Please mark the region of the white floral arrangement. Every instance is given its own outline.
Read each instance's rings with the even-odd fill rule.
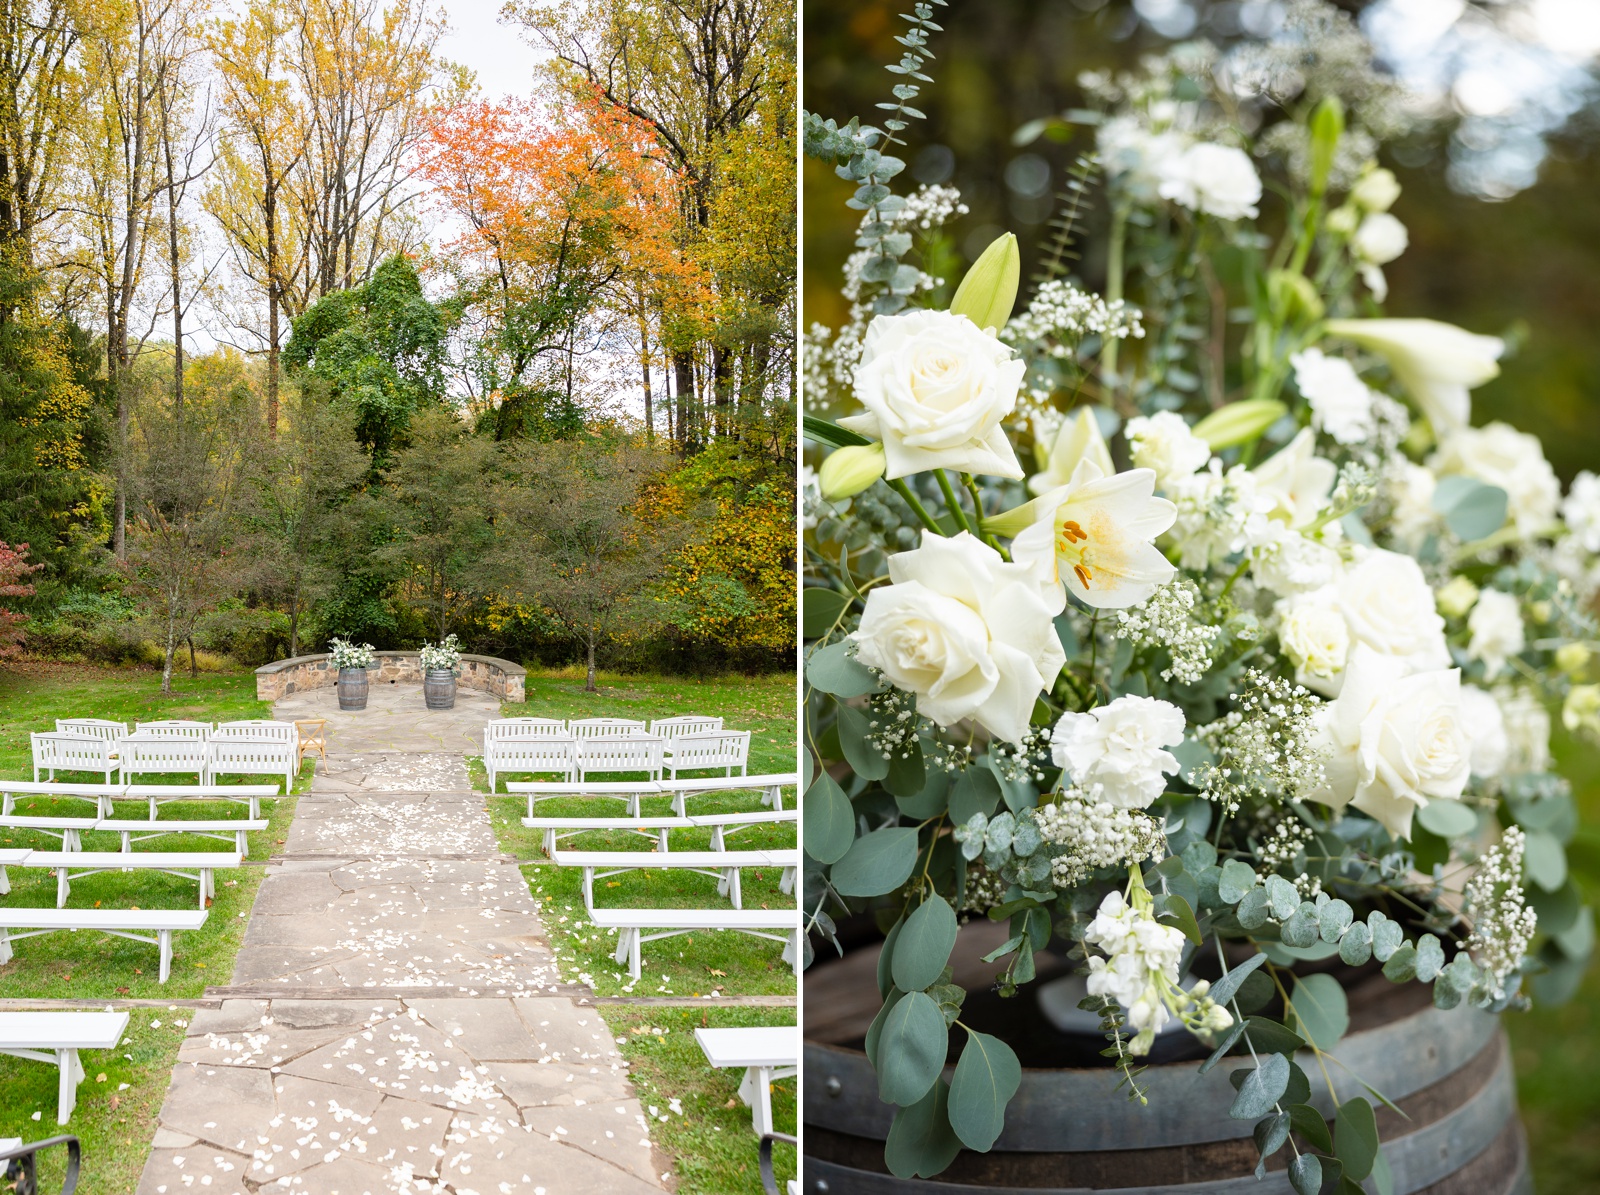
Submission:
[[[370,669],[374,663],[374,650],[371,644],[356,645],[339,638],[332,638],[329,644],[329,659],[337,669]]]
[[[914,4],[881,129],[805,117],[806,150],[857,184],[858,249],[845,269],[850,324],[808,334],[805,503],[807,738],[815,771],[804,800],[807,930],[828,941],[840,917],[872,913],[885,933],[878,1014],[865,1040],[885,1101],[897,1106],[886,1162],[901,1177],[938,1174],[961,1149],[991,1149],[1028,1058],[960,1018],[965,995],[948,966],[962,916],[1009,922],[1000,993],[1016,996],[1047,946],[1075,961],[1131,1096],[1144,1102],[1137,1062],[1172,1021],[1197,1038],[1210,1066],[1237,1057],[1232,1115],[1253,1121],[1263,1160],[1301,1132],[1288,1177],[1302,1195],[1336,1175],[1386,1184],[1367,1098],[1344,1101],[1337,1137],[1308,1102],[1297,1049],[1336,1055],[1350,1016],[1331,962],[1430,987],[1434,1005],[1497,1010],[1570,997],[1592,951],[1592,914],[1566,876],[1564,846],[1577,826],[1568,784],[1551,769],[1551,709],[1571,732],[1600,735],[1600,686],[1592,678],[1600,577],[1600,477],[1583,472],[1565,496],[1536,439],[1502,423],[1473,426],[1469,391],[1497,374],[1502,341],[1427,319],[1383,317],[1383,267],[1406,249],[1396,178],[1374,161],[1405,109],[1349,17],[1318,1],[1292,4],[1283,48],[1251,45],[1225,61],[1205,42],[1146,59],[1139,74],[1084,80],[1097,103],[1098,156],[1084,159],[1029,298],[1015,311],[1022,266],[1014,237],[1000,236],[941,304],[944,282],[912,263],[949,259],[944,223],[963,209],[950,187],[893,194],[934,25],[932,1]],[[1090,294],[1064,272],[1082,208],[1099,192],[1110,210],[1106,294]],[[964,1034],[952,1080],[941,1074],[955,1032]],[[1260,124],[1236,121],[1246,93]]]
[[[461,655],[458,638],[455,634],[451,634],[437,644],[425,643],[419,652],[419,664],[425,671],[442,670],[454,670],[459,666]]]

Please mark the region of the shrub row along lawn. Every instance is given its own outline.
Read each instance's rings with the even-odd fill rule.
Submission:
[[[118,1050],[83,1053],[86,1075],[69,1125],[56,1128],[57,1070],[41,1063],[0,1056],[0,1136],[36,1140],[67,1131],[79,1137],[85,1153],[81,1190],[112,1194],[136,1188],[168,1080],[193,1009],[175,1005],[131,1009],[128,1029]],[[53,933],[13,943],[13,959],[0,968],[0,998],[80,998],[88,1008],[108,999],[176,1000],[200,997],[208,985],[228,984],[263,867],[248,865],[216,875],[216,898],[202,930],[175,934],[171,978],[159,984],[159,954],[154,946],[95,932]],[[57,717],[99,717],[129,722],[181,717],[217,721],[270,716],[270,706],[254,697],[254,676],[248,673],[176,677],[172,697],[161,697],[158,675],[149,672],[28,664],[23,669],[0,669],[0,777],[31,779],[30,731],[52,730]],[[196,883],[161,873],[106,873],[73,881],[68,908],[196,908]],[[260,862],[282,847],[295,806],[293,796],[260,803],[268,828],[248,835],[249,859]],[[54,873],[12,867],[10,894],[0,898],[0,908],[55,907]],[[244,806],[195,801],[161,806],[159,820],[244,817]],[[22,798],[16,812],[81,817],[93,812],[85,801]],[[199,851],[232,849],[227,843],[180,834],[134,847],[138,850]],[[0,847],[60,850],[59,840],[36,831],[0,829]],[[57,1149],[41,1157],[44,1190],[59,1185],[65,1156]],[[119,850],[119,835],[90,831],[80,835],[85,851]],[[144,802],[117,802],[117,817],[146,818],[149,807]],[[294,788],[308,788],[313,761],[307,760]],[[58,773],[58,780],[96,782],[103,776]],[[222,783],[269,783],[271,778],[241,777]]]
[[[710,1069],[693,1035],[696,1027],[796,1025],[796,1009],[605,1005],[600,1009],[627,1060],[656,1141],[674,1157],[678,1190],[695,1195],[755,1195],[761,1188],[750,1110],[736,1097],[742,1072]],[[795,994],[796,980],[779,943],[728,932],[696,933],[644,944],[642,981],[635,984],[614,957],[616,934],[595,930],[585,915],[580,873],[537,862],[522,866],[565,980],[590,985],[599,995],[680,996]],[[683,714],[722,715],[729,730],[751,730],[750,774],[796,770],[795,688],[791,676],[697,681],[603,677],[600,694],[585,694],[581,675],[529,674],[527,704],[503,706],[505,716],[658,718]],[[639,870],[596,881],[596,904],[620,907],[732,907],[709,875]],[[490,816],[503,851],[524,860],[542,859],[541,835],[522,826],[526,797],[503,795],[505,781],[533,778],[501,774],[500,792],[489,797]],[[744,908],[793,908],[796,895],[781,892],[779,870],[745,869],[742,875]],[[735,833],[728,849],[794,849],[798,840],[794,825],[758,825]],[[540,816],[621,816],[623,804],[603,798],[540,801]],[[606,832],[562,840],[565,849],[650,851],[654,843],[631,832]],[[796,1132],[796,1079],[773,1085],[773,1111],[778,1132]],[[690,813],[754,811],[757,797],[748,792],[694,798]],[[707,831],[672,831],[672,850],[709,849],[711,833]],[[774,1155],[779,1185],[798,1174],[794,1148],[780,1145]],[[645,815],[670,815],[670,797],[644,798]],[[468,760],[475,787],[488,791],[480,759]],[[794,788],[784,790],[784,806],[794,808]]]

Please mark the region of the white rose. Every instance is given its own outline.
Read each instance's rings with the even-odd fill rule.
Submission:
[[[1443,669],[1405,675],[1403,663],[1357,644],[1352,652],[1341,694],[1325,710],[1323,727],[1329,752],[1325,765],[1326,784],[1310,797],[1337,810],[1352,805],[1377,820],[1396,837],[1409,838],[1414,812],[1432,800],[1459,800],[1470,775],[1470,748],[1461,713],[1459,670]]]
[[[1453,325],[1426,319],[1344,319],[1327,321],[1324,329],[1331,335],[1345,337],[1385,357],[1396,375],[1438,430],[1466,426],[1470,416],[1469,390],[1499,375],[1498,359],[1504,350],[1504,342],[1497,338],[1473,334]]]
[[[1320,349],[1309,348],[1291,356],[1297,387],[1309,404],[1312,414],[1312,425],[1343,445],[1358,444],[1370,438],[1374,430],[1372,390],[1361,381],[1351,364],[1342,358],[1326,356]]]
[[[1471,685],[1463,685],[1461,689],[1462,718],[1470,745],[1470,766],[1472,774],[1487,780],[1498,778],[1505,770],[1509,755],[1509,745],[1505,721],[1498,700],[1489,692]]]
[[[1148,417],[1142,416],[1129,419],[1124,429],[1134,466],[1154,470],[1157,488],[1165,490],[1176,479],[1193,475],[1198,470],[1205,467],[1211,456],[1210,444],[1193,434],[1187,421],[1178,413],[1166,411]]]
[[[918,695],[918,710],[945,727],[969,717],[1006,742],[1018,742],[1025,736],[1036,699],[1053,685],[1066,660],[1052,620],[1056,612],[1045,604],[1039,585],[1025,567],[1005,562],[995,550],[965,532],[951,539],[926,531],[920,548],[890,556],[888,567],[892,584],[870,590],[856,639],[860,661],[882,671],[891,684]]]
[[[1163,176],[1158,189],[1160,196],[1192,210],[1226,220],[1255,217],[1262,190],[1260,179],[1248,155],[1236,148],[1208,143],[1196,144],[1164,163]]]
[[[1577,474],[1561,507],[1561,514],[1571,534],[1589,553],[1600,553],[1600,477],[1585,469]]]
[[[1007,346],[963,316],[943,311],[912,311],[874,318],[868,327],[854,378],[854,393],[867,412],[839,419],[841,426],[882,442],[887,456],[886,478],[893,479],[936,467],[1019,479],[1024,475],[1001,423],[1013,410],[1026,367]]]
[[[1386,168],[1376,168],[1363,175],[1350,190],[1350,201],[1369,212],[1386,212],[1400,196],[1401,188],[1394,174]]]
[[[1363,219],[1352,240],[1352,248],[1357,257],[1364,261],[1377,265],[1383,265],[1398,258],[1408,246],[1408,234],[1404,225],[1395,217],[1387,213],[1372,213]]]
[[[1185,724],[1183,712],[1172,703],[1152,698],[1128,695],[1085,713],[1064,713],[1052,734],[1052,759],[1069,773],[1074,784],[1118,809],[1146,808],[1165,791],[1165,776],[1178,772],[1178,760],[1164,748],[1182,743]]]
[[[1508,513],[1520,533],[1527,535],[1546,530],[1555,519],[1561,488],[1536,436],[1524,433],[1503,422],[1493,422],[1481,428],[1460,428],[1446,438],[1430,463],[1438,474],[1464,474],[1507,491]]]
[[[1466,622],[1471,636],[1467,650],[1469,657],[1484,662],[1486,678],[1492,680],[1504,670],[1507,660],[1521,652],[1526,645],[1525,630],[1517,597],[1496,589],[1483,589]]]
[[[1507,770],[1512,773],[1548,771],[1551,761],[1549,745],[1552,724],[1549,712],[1535,694],[1523,689],[1502,688],[1496,690],[1504,723],[1508,747]]]
[[[1448,667],[1451,661],[1444,634],[1444,621],[1437,611],[1433,593],[1414,558],[1382,549],[1369,549],[1334,582],[1338,606],[1347,622],[1353,640],[1400,662],[1405,671],[1417,672]]]
[[[1330,680],[1344,669],[1351,644],[1350,632],[1346,620],[1329,598],[1328,593],[1284,602],[1278,634],[1285,655],[1296,665],[1298,683]]]

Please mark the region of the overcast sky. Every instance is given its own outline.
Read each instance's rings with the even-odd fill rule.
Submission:
[[[444,8],[451,27],[439,48],[442,55],[475,71],[487,99],[502,99],[509,95],[526,94],[530,89],[532,68],[544,55],[525,40],[520,26],[503,24],[498,19],[503,0],[452,0]]]

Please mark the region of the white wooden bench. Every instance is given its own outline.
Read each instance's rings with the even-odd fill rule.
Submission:
[[[58,887],[57,908],[64,908],[70,893],[71,878],[83,878],[104,872],[150,870],[199,881],[199,908],[204,910],[208,899],[214,897],[214,872],[218,869],[232,869],[240,866],[242,856],[237,852],[49,852],[33,851],[18,865],[28,868],[48,868],[56,873]]]
[[[101,819],[92,828],[103,831],[119,833],[121,840],[121,852],[130,852],[133,844],[172,834],[189,834],[217,839],[225,842],[232,841],[240,856],[248,856],[248,832],[265,830],[269,824],[266,819],[149,820],[143,819]]]
[[[80,831],[96,829],[98,818],[94,817],[80,818],[31,815],[2,815],[0,819],[0,829],[24,829],[51,835],[62,841],[62,851],[77,851],[82,849]]]
[[[170,735],[163,733],[147,733],[142,729],[119,742],[118,759],[121,781],[131,783],[131,777],[142,774],[194,774],[199,785],[209,785],[209,752],[207,739],[186,735]]]
[[[39,782],[41,772],[47,773],[49,781],[53,782],[57,771],[84,771],[101,773],[108,784],[119,766],[116,746],[105,739],[87,734],[36,732],[30,735],[34,781]]]
[[[799,778],[798,773],[783,773],[695,779],[675,779],[661,781],[660,791],[673,796],[673,808],[681,815],[686,815],[686,801],[688,797],[735,791],[761,791],[761,804],[782,811],[782,788],[798,786]]]
[[[57,732],[103,738],[113,745],[129,733],[127,723],[103,719],[89,718],[78,719],[57,719],[55,724]]]
[[[10,884],[6,869],[9,866],[21,865],[33,851],[26,848],[18,849],[6,848],[0,850],[0,896],[10,892]]]
[[[741,869],[747,867],[781,868],[780,890],[787,893],[793,889],[795,872],[799,865],[799,850],[651,852],[637,851],[565,851],[557,849],[550,856],[557,866],[582,868],[585,904],[592,904],[593,880],[640,869],[693,871],[718,879],[718,894],[730,897],[735,910],[742,908]]]
[[[776,910],[706,910],[663,908],[616,908],[596,909],[590,906],[587,913],[596,928],[619,930],[619,939],[614,961],[627,964],[631,978],[640,979],[642,967],[642,943],[698,931],[719,930],[743,933],[785,943],[782,957],[798,974],[800,957],[800,915],[798,909]]]
[[[112,798],[123,795],[127,787],[119,783],[101,784],[40,782],[0,780],[0,814],[10,815],[15,812],[15,801],[18,796],[33,796],[51,799],[70,799],[87,801],[95,806],[97,816],[110,816]]]
[[[285,794],[291,791],[298,766],[297,748],[292,727],[286,727],[291,735],[286,739],[282,736],[248,738],[240,736],[213,737],[206,745],[206,775],[211,782],[221,775],[282,775]]]
[[[695,1038],[713,1069],[742,1068],[745,1072],[737,1093],[741,1101],[751,1108],[754,1131],[760,1137],[773,1132],[770,1085],[773,1081],[795,1076],[797,1072],[800,1033],[797,1026],[777,1027],[695,1028]]]
[[[670,744],[674,738],[683,735],[720,732],[724,729],[722,717],[687,715],[652,720],[649,725],[649,734],[662,738]]]
[[[561,777],[563,781],[572,778],[575,764],[575,742],[566,736],[494,737],[485,741],[484,764],[491,791],[495,791],[500,773],[548,774]]]
[[[614,718],[587,718],[571,720],[566,724],[566,732],[572,737],[578,739],[597,737],[623,737],[646,734],[646,722],[641,720]]]
[[[11,909],[0,906],[0,964],[10,961],[13,954],[11,943],[24,938],[62,931],[91,930],[157,946],[160,954],[159,982],[165,983],[169,977],[172,954],[172,933],[201,929],[209,916],[205,910],[45,909]]]
[[[204,741],[210,738],[214,728],[212,723],[186,719],[173,719],[136,723],[134,733],[157,737],[186,738]]]
[[[622,801],[630,814],[635,817],[640,816],[640,797],[658,795],[660,790],[655,780],[632,782],[570,782],[508,781],[506,786],[508,793],[527,795],[527,817],[533,817],[536,803],[540,800],[593,796]]]
[[[581,782],[590,774],[642,773],[647,779],[660,779],[664,745],[663,740],[639,734],[626,736],[598,736],[577,738],[574,762],[576,779]]]
[[[148,801],[150,820],[155,820],[159,805],[176,802],[193,802],[218,800],[247,805],[250,819],[260,819],[260,799],[265,798],[277,798],[280,794],[276,785],[131,785],[117,795],[130,800]],[[105,816],[112,817],[109,810]]]
[[[522,819],[522,826],[543,832],[543,849],[548,856],[554,852],[560,839],[586,832],[636,832],[657,842],[657,850],[669,851],[668,832],[673,829],[710,829],[712,833],[711,850],[725,850],[724,834],[758,824],[797,823],[798,810],[719,814],[681,817],[675,815],[658,817],[545,817],[529,816]]]
[[[212,741],[229,738],[281,740],[292,746],[297,744],[298,738],[294,723],[268,719],[246,719],[217,723],[210,737]]]
[[[129,1019],[128,1012],[0,1012],[0,1054],[49,1063],[60,1069],[57,1124],[67,1124],[75,1105],[77,1086],[86,1075],[79,1059],[79,1051],[86,1049],[114,1049],[119,1044]]]
[[[715,769],[722,768],[726,777],[732,777],[735,767],[742,777],[747,768],[751,734],[747,731],[717,731],[707,733],[681,734],[671,740],[665,753],[664,764],[672,779],[677,780],[679,771]]]
[[[486,720],[484,731],[485,740],[506,738],[529,737],[539,738],[552,737],[569,737],[566,720],[528,716]]]

